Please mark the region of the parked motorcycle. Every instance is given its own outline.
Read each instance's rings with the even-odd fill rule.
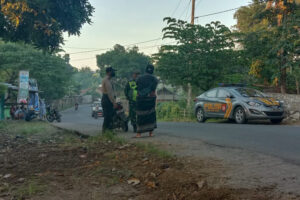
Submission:
[[[125,113],[123,106],[121,103],[118,103],[118,107],[115,110],[113,118],[113,129],[121,129],[125,132],[128,132],[128,118]]]
[[[38,117],[38,114],[33,110],[29,110],[29,111],[25,113],[25,121],[29,122]]]
[[[46,111],[47,109],[47,113],[46,116],[47,120],[51,123],[55,121],[56,120],[57,122],[61,122],[61,115],[58,111],[57,109],[53,108],[50,107],[52,106],[47,106]]]

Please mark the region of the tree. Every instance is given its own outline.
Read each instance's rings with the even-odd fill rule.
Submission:
[[[164,18],[167,23],[167,27],[163,29],[164,34],[164,38],[168,38],[176,41],[177,44],[173,45],[168,45],[162,46],[159,52],[154,57],[160,77],[172,84],[185,87],[189,84],[202,90],[207,90],[225,80],[231,80],[236,79],[238,82],[242,80],[242,77],[226,76],[232,74],[237,75],[241,69],[237,62],[241,52],[234,50],[234,42],[232,38],[230,29],[218,22],[213,22],[205,26],[197,25],[193,25],[183,21],[170,18]]]
[[[79,70],[77,70],[76,74],[75,72],[72,79],[74,84],[74,87],[78,89],[79,90],[87,90],[87,94],[90,94],[94,96],[99,97],[99,93],[96,91],[98,90],[101,83],[100,71],[92,71],[89,67],[85,67],[83,68]]]
[[[71,83],[71,77],[74,71],[73,67],[66,63],[65,60],[57,56],[46,54],[41,51],[34,49],[31,45],[8,43],[0,43],[0,79],[4,81],[12,84],[17,85],[18,76],[19,70],[29,70],[31,78],[35,78],[38,82],[39,88],[42,91],[41,96],[49,100],[62,98],[67,92],[68,87]]]
[[[100,55],[97,55],[97,64],[100,70],[102,77],[104,77],[105,73],[105,68],[108,67],[114,67],[117,71],[116,84],[116,88],[118,89],[122,89],[123,91],[123,88],[127,81],[131,78],[132,74],[134,71],[138,71],[143,72],[148,64],[150,63],[150,58],[142,53],[139,52],[138,47],[134,47],[127,49],[126,50],[123,46],[116,44],[112,50]]]
[[[31,44],[48,52],[55,52],[63,42],[63,32],[66,32],[70,35],[80,35],[80,30],[85,23],[91,23],[91,17],[94,10],[88,0],[13,0],[0,0],[0,37],[7,41],[14,41],[12,42],[21,41]]]
[[[296,63],[299,58],[299,53],[297,53],[297,41],[299,41],[299,28],[300,18],[299,7],[294,0],[287,0],[265,1],[253,0],[253,4],[247,7],[243,7],[236,12],[235,17],[238,21],[237,26],[236,27],[241,34],[241,38],[240,42],[247,53],[247,57],[251,64],[250,73],[256,77],[258,81],[268,85],[277,84],[279,83],[282,93],[286,93],[287,83],[287,74]]]

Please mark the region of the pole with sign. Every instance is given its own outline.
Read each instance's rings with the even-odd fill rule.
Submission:
[[[27,101],[29,93],[29,71],[20,71],[19,74],[19,88],[18,99],[18,103],[27,103]]]

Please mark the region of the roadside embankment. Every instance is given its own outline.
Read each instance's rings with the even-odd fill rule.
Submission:
[[[232,188],[220,185],[211,185],[206,181],[207,173],[201,171],[201,163],[195,169],[192,163],[187,163],[180,159],[173,156],[169,153],[159,149],[152,145],[143,143],[133,144],[128,143],[112,134],[107,134],[103,136],[90,137],[86,139],[81,138],[71,132],[53,127],[46,123],[38,122],[27,123],[19,122],[0,123],[0,199],[6,200],[11,199],[42,199],[46,200],[55,199],[95,199],[118,200],[125,199],[140,200],[155,199],[166,200],[201,199],[210,200],[262,199],[286,199],[279,196],[273,196],[271,188],[258,188],[254,189]]]

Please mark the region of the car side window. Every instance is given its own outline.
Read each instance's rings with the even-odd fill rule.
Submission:
[[[219,89],[218,92],[217,98],[226,98],[230,97],[230,93],[224,89]]]
[[[217,94],[217,90],[215,89],[212,90],[207,92],[205,96],[211,98],[215,98]]]

